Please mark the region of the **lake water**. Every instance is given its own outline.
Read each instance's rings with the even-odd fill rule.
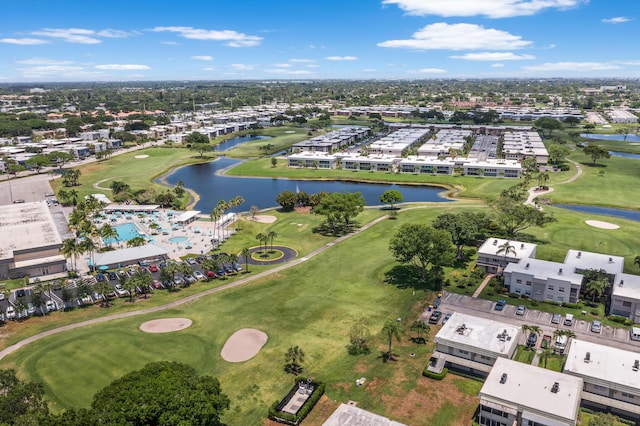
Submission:
[[[165,180],[174,186],[180,179],[186,188],[190,188],[200,195],[200,200],[194,208],[208,214],[220,200],[229,200],[237,196],[242,196],[245,201],[239,208],[245,211],[251,206],[256,206],[260,209],[279,206],[274,199],[281,192],[287,190],[294,192],[298,190],[311,194],[323,191],[330,192],[360,192],[364,195],[366,205],[380,205],[379,196],[388,189],[398,189],[402,194],[405,202],[446,202],[450,201],[442,196],[446,191],[441,188],[426,186],[361,183],[334,181],[319,181],[270,178],[250,178],[218,175],[216,172],[238,163],[239,160],[223,157],[208,163],[191,165],[180,168]]]
[[[592,206],[576,205],[557,204],[553,204],[554,207],[558,207],[578,212],[609,216],[621,218],[640,222],[640,211],[610,208]]]
[[[579,136],[586,138],[597,140],[623,141],[630,142],[640,142],[640,136],[633,134],[627,134],[625,139],[625,135],[619,134],[593,134],[583,133]]]
[[[272,137],[268,136],[261,136],[243,135],[245,136],[240,136],[229,139],[214,147],[214,151],[225,151],[235,147],[236,146],[242,144],[246,142],[258,140],[269,139]]]
[[[640,159],[640,154],[627,153],[623,152],[609,151],[609,154],[612,156],[623,157],[625,158]]]

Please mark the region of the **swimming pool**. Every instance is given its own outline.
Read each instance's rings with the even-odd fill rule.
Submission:
[[[108,245],[119,242],[125,242],[137,237],[143,236],[139,232],[137,226],[132,223],[124,223],[126,224],[115,225],[114,228],[118,234],[118,238],[111,238],[103,239],[104,243]]]

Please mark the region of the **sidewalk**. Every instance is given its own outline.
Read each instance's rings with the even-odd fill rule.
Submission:
[[[471,297],[473,298],[477,298],[480,294],[486,285],[487,285],[491,278],[495,277],[495,274],[488,274],[484,279],[483,281]]]

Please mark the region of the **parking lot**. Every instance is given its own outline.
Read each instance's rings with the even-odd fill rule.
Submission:
[[[471,297],[454,293],[443,292],[438,309],[445,315],[449,313],[458,312],[503,322],[517,326],[526,325],[539,325],[544,335],[553,335],[554,330],[564,329],[573,331],[578,339],[620,348],[620,349],[640,351],[640,342],[631,340],[629,329],[609,326],[603,324],[599,333],[591,331],[592,321],[579,315],[575,316],[573,322],[570,326],[564,324],[564,315],[557,324],[552,323],[552,314],[534,309],[527,308],[523,315],[516,315],[517,306],[506,304],[502,310],[494,310],[496,302]],[[421,318],[427,322],[431,312],[425,312]]]

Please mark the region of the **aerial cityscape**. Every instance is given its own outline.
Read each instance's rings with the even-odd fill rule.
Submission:
[[[146,425],[490,425],[640,425],[640,201],[633,189],[640,181],[640,59],[633,57],[639,7],[633,3],[574,0],[387,0],[339,3],[273,2],[115,2],[85,5],[64,1],[3,4],[4,24],[0,34],[0,351],[0,423],[51,425],[125,424]]]

